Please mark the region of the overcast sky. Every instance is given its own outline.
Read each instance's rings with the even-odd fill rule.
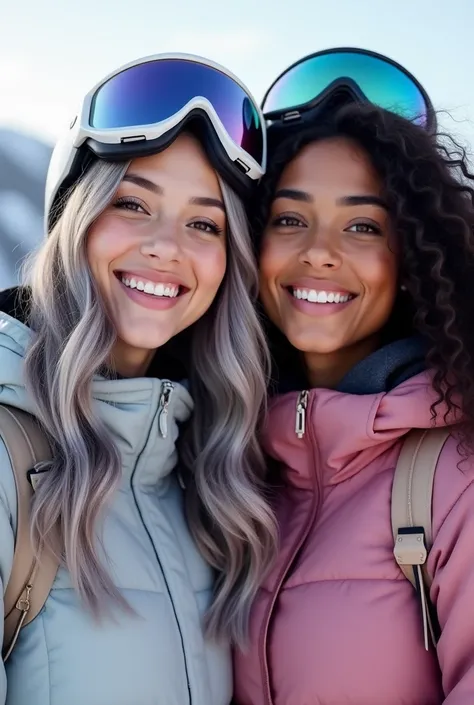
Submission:
[[[198,53],[224,64],[243,80],[259,100],[278,73],[303,55],[331,46],[359,46],[383,53],[403,64],[423,83],[437,108],[451,114],[443,122],[452,132],[474,145],[474,0],[267,0],[82,0],[74,4],[57,0],[9,0],[7,13],[3,9],[0,30],[0,124],[29,132],[52,142],[69,123],[80,97],[99,79],[111,70],[136,57],[167,51]]]

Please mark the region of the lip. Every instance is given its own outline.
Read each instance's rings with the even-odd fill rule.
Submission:
[[[287,283],[282,284],[283,288],[287,289],[291,288],[296,289],[312,289],[318,291],[322,291],[338,293],[346,295],[357,296],[356,292],[350,290],[338,283],[333,281],[307,277],[302,277],[300,278],[293,279]]]
[[[156,284],[169,284],[179,286],[184,290],[189,291],[190,287],[186,285],[183,279],[172,273],[150,269],[122,269],[113,271],[116,277],[120,281],[122,277],[133,278],[152,282]]]

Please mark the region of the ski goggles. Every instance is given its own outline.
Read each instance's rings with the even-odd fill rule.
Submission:
[[[119,69],[95,86],[84,98],[80,112],[71,125],[68,135],[61,143],[52,158],[47,187],[47,207],[49,212],[60,190],[72,185],[84,169],[84,164],[91,155],[111,161],[126,160],[149,155],[165,149],[191,120],[199,121],[199,135],[213,164],[234,189],[241,193],[264,175],[266,160],[266,131],[262,113],[258,105],[244,85],[223,67],[200,57],[182,54],[170,54],[149,57],[135,61]]]
[[[382,55],[356,48],[336,48],[315,53],[302,59],[291,66],[277,78],[265,95],[262,107],[266,120],[282,124],[298,121],[310,112],[314,118],[315,112],[320,109],[338,92],[356,101],[369,102],[383,109],[394,112],[422,126],[429,131],[436,129],[434,109],[428,95],[417,79],[402,66]]]

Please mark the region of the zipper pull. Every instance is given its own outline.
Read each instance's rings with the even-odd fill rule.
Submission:
[[[160,397],[160,406],[161,408],[159,414],[159,429],[162,437],[166,439],[168,430],[167,424],[168,416],[168,407],[171,395],[174,389],[174,384],[168,381],[164,381],[162,387],[162,391]]]
[[[298,438],[302,439],[305,433],[306,423],[306,412],[308,401],[308,391],[304,390],[299,395],[297,400],[296,411],[296,417],[295,432]]]

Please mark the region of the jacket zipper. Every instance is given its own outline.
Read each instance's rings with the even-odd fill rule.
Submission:
[[[277,599],[287,575],[302,549],[308,537],[316,519],[319,504],[316,495],[318,489],[316,479],[316,469],[315,444],[310,439],[313,456],[312,476],[313,480],[313,502],[307,520],[295,542],[286,562],[283,566],[276,582],[263,623],[260,635],[261,665],[263,669],[265,689],[264,696],[266,705],[274,705],[271,689],[270,673],[268,662],[268,636],[274,609]],[[295,433],[299,439],[303,439],[306,432],[306,417],[309,400],[309,392],[305,390],[298,395],[296,406],[296,414]]]
[[[306,389],[299,394],[297,401],[296,410],[296,415],[295,432],[299,440],[304,437],[306,429],[306,413],[308,402],[308,397],[309,393]]]
[[[168,430],[168,408],[171,396],[174,389],[174,384],[168,381],[164,381],[162,385],[162,389],[159,402],[160,410],[158,420],[160,433],[163,438],[167,438]]]
[[[193,699],[185,646],[184,638],[174,602],[173,597],[163,566],[149,530],[143,516],[137,499],[133,482],[133,478],[138,463],[136,462],[135,467],[130,480],[130,485],[135,504],[137,510],[144,529],[148,536],[154,551],[165,585],[172,609],[182,648],[189,700],[187,705],[192,705]],[[163,438],[167,438],[168,428],[168,409],[171,396],[175,388],[174,384],[168,380],[162,381],[161,391],[159,399],[158,424],[160,433]]]

